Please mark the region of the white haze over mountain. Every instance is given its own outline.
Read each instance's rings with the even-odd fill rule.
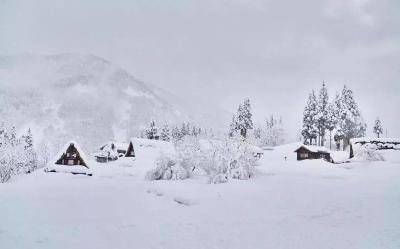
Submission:
[[[305,1],[291,0],[183,0],[84,0],[0,0],[0,54],[11,54],[32,53],[46,55],[68,52],[98,55],[123,68],[136,77],[165,89],[182,99],[169,98],[167,102],[174,102],[183,109],[188,109],[215,127],[227,130],[230,119],[221,108],[233,113],[244,98],[251,98],[255,123],[260,123],[272,113],[282,116],[291,141],[302,127],[302,115],[307,96],[312,89],[318,90],[326,80],[331,100],[345,84],[354,91],[355,97],[368,127],[366,135],[372,135],[372,127],[376,117],[380,116],[385,132],[391,137],[400,137],[400,126],[398,106],[400,106],[400,25],[400,0],[309,0]],[[204,112],[212,114],[204,116]]]
[[[137,136],[149,123],[153,118],[160,126],[167,121],[171,124],[192,120],[189,116],[155,93],[152,88],[120,68],[101,58],[91,55],[62,54],[51,56],[40,56],[28,55],[0,57],[0,115],[7,126],[15,125],[21,130],[31,127],[37,140],[56,141],[63,142],[74,139],[82,142],[86,148],[92,150],[100,144],[110,139],[125,140],[132,136]]]

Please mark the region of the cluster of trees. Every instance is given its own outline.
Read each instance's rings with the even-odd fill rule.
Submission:
[[[279,119],[275,118],[273,114],[268,118],[267,118],[264,125],[255,129],[254,130],[254,137],[256,140],[258,145],[263,146],[277,146],[283,144],[285,140],[284,138],[285,136],[284,130],[283,121],[282,117],[279,117]]]
[[[272,115],[266,119],[265,124],[259,127],[254,128],[254,124],[252,118],[251,104],[249,99],[245,99],[244,102],[239,105],[237,112],[233,117],[229,127],[229,131],[228,133],[230,137],[234,137],[239,134],[242,138],[255,139],[255,144],[262,146],[268,145],[269,146],[276,146],[284,143],[284,133],[282,117],[280,117],[277,119]],[[252,129],[252,133],[248,132]]]
[[[27,133],[21,136],[22,137],[17,137],[15,126],[11,128],[9,133],[3,124],[0,127],[0,182],[6,182],[14,175],[30,173],[37,168],[37,156],[33,146],[33,139],[32,134],[30,129],[28,129]]]
[[[334,100],[330,102],[327,88],[324,82],[317,97],[314,90],[310,93],[304,110],[303,121],[303,125],[301,133],[304,139],[304,143],[322,146],[325,146],[325,138],[328,131],[329,133],[330,148],[332,143],[332,134],[334,134],[334,140],[338,150],[342,141],[343,149],[347,147],[351,138],[365,136],[366,126],[354,97],[353,91],[345,85],[340,94],[337,93]]]
[[[155,121],[151,121],[149,128],[144,131],[144,137],[149,139],[153,139],[165,141],[173,141],[175,142],[181,140],[186,136],[192,136],[196,137],[201,136],[206,136],[212,133],[212,129],[208,131],[199,127],[194,124],[186,123],[182,123],[181,126],[175,126],[171,129],[168,123],[166,121],[161,129],[161,130],[156,126]]]

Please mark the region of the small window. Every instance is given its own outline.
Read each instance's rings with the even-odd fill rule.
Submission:
[[[300,153],[300,158],[308,158],[308,153]]]
[[[68,165],[74,165],[74,160],[68,160]]]

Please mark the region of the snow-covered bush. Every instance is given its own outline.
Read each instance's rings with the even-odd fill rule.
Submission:
[[[189,171],[193,171],[197,168],[199,167],[200,163],[203,159],[204,154],[201,150],[201,147],[199,141],[196,137],[192,136],[185,136],[181,140],[176,142],[175,144],[175,148],[177,156],[177,159],[180,165]]]
[[[383,161],[385,160],[381,152],[375,148],[371,146],[361,146],[355,150],[354,156],[353,160],[358,161]]]
[[[223,140],[205,139],[201,139],[191,136],[186,136],[175,143],[175,149],[176,153],[168,156],[162,155],[156,160],[156,168],[147,173],[146,179],[151,180],[172,180],[185,179],[198,172],[205,173],[209,178],[209,183],[222,183],[226,182],[230,179],[235,179],[246,180],[250,178],[254,175],[254,167],[257,159],[253,153],[254,146],[243,140],[241,136],[231,138],[227,138]]]
[[[178,164],[176,160],[168,156],[164,155],[160,155],[160,156],[156,161],[156,168],[147,172],[146,177],[147,180],[181,180],[185,179],[189,177],[189,173],[187,169],[183,168],[180,164]]]
[[[209,176],[209,183],[224,183],[228,181],[228,179],[235,179],[246,180],[254,175],[254,166],[257,160],[254,156],[251,149],[251,145],[241,139],[228,138],[222,141],[215,140],[207,141],[202,141],[205,145],[202,151],[203,155],[199,164],[199,165]]]

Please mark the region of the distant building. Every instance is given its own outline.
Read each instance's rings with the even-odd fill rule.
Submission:
[[[65,147],[61,150],[55,160],[55,164],[58,165],[74,166],[79,165],[83,166],[87,168],[89,168],[88,167],[86,163],[85,157],[82,151],[77,143],[73,141],[67,143]]]
[[[329,162],[333,162],[332,161],[329,150],[324,147],[309,145],[302,145],[296,150],[295,151],[297,154],[297,160],[316,159],[323,159]]]
[[[353,158],[355,153],[356,152],[362,148],[364,149],[379,150],[400,150],[400,139],[384,138],[367,138],[363,137],[365,138],[355,138],[350,140],[350,158]]]
[[[99,151],[94,154],[94,156],[97,162],[101,162],[103,163],[116,160],[120,157],[135,157],[134,147],[133,146],[132,142],[126,143],[109,142],[100,147]]]

